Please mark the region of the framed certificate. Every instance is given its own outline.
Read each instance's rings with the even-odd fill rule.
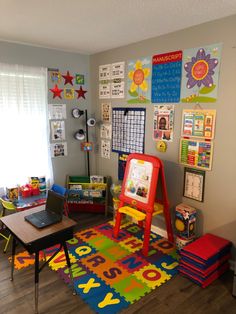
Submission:
[[[204,198],[204,194],[205,176],[205,171],[185,167],[184,170],[184,187],[183,196],[189,198],[202,202],[203,202]]]

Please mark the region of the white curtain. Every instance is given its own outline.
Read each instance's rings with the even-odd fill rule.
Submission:
[[[46,176],[47,180],[52,179],[52,171],[50,154],[49,135],[48,117],[47,94],[47,68],[30,67],[19,65],[12,65],[0,63],[0,167],[0,187],[11,187],[18,184],[24,184],[28,183],[28,177],[33,176]]]

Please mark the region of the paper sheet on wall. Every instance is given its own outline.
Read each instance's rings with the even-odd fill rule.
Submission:
[[[112,124],[101,124],[100,129],[100,134],[101,138],[107,139],[111,139],[112,132],[111,125]]]
[[[49,119],[66,119],[66,104],[49,104]]]
[[[101,140],[101,157],[103,158],[110,159],[110,141],[106,140]]]
[[[61,120],[55,120],[50,122],[51,126],[51,138],[53,141],[56,140],[65,140],[65,122]]]
[[[220,68],[221,56],[222,44],[214,44],[214,45],[184,50],[183,55],[182,73],[181,96],[181,102],[198,103],[206,103],[215,102],[217,99],[218,88],[219,72]]]
[[[67,156],[67,142],[62,142],[58,143],[54,143],[50,145],[51,151],[51,156],[54,157]]]
[[[101,120],[105,123],[111,123],[112,119],[112,115],[111,110],[112,108],[111,103],[102,103],[101,106]]]
[[[156,140],[162,140],[169,141],[169,142],[173,141],[174,118],[174,105],[155,105],[154,108],[154,122],[153,127],[154,125],[153,135],[153,139]]]

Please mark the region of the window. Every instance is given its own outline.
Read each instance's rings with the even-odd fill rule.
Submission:
[[[47,95],[47,69],[44,68],[30,67],[18,65],[11,65],[0,63],[0,152],[0,187],[4,187],[27,183],[30,176],[44,176],[50,180],[52,175],[51,164],[49,138]]]

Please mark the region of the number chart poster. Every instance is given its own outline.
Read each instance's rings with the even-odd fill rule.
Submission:
[[[145,128],[145,124],[146,108],[113,108],[112,113],[112,151],[119,153],[144,153]]]
[[[214,45],[207,46],[200,48],[195,48],[184,50],[183,57],[182,74],[181,97],[181,101],[185,103],[187,102],[191,103],[209,103],[217,101],[218,84],[221,56],[222,44],[216,44]]]
[[[212,163],[213,147],[213,143],[209,142],[194,140],[181,139],[180,142],[180,163],[189,166],[197,168],[204,170],[211,170]]]
[[[146,103],[150,103],[151,101],[151,61],[150,57],[147,57],[140,60],[133,60],[128,62],[128,70],[127,91],[128,89],[127,101],[129,104]]]
[[[152,103],[178,103],[180,100],[181,78],[182,64],[182,51],[176,51],[174,52],[166,53],[164,54],[154,55],[152,59]]]

